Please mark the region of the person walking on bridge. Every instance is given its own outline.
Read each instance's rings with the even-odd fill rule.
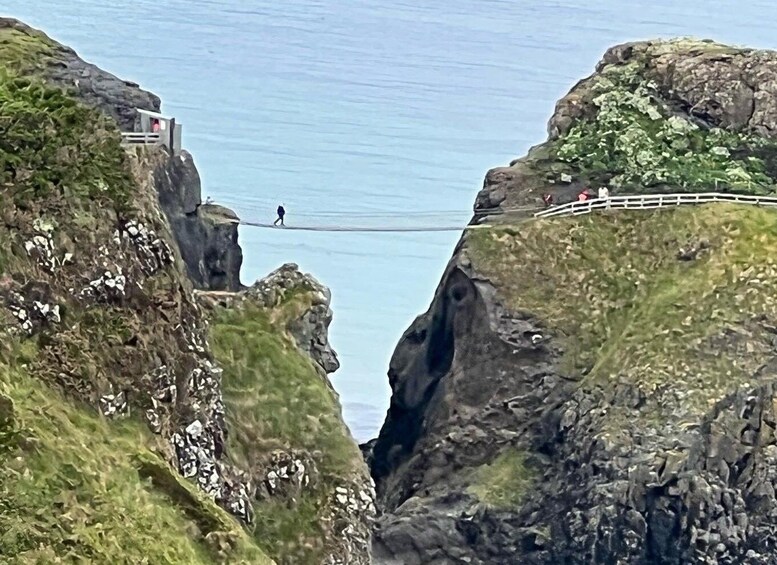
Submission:
[[[285,210],[285,209],[282,203],[278,206],[277,211],[278,218],[275,221],[273,225],[278,225],[279,222],[281,226],[285,226],[284,222]]]

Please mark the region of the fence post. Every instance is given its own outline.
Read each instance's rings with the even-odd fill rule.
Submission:
[[[172,156],[175,156],[175,131],[176,125],[175,118],[170,119],[169,138],[169,146]]]

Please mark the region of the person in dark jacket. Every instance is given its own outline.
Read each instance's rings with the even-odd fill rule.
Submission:
[[[285,209],[282,203],[281,205],[278,206],[277,211],[278,218],[275,221],[273,225],[278,225],[279,222],[281,226],[284,226],[284,223]]]

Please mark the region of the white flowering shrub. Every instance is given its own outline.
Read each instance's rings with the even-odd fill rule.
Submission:
[[[605,176],[613,187],[647,188],[653,185],[668,185],[677,190],[720,189],[734,189],[741,192],[762,193],[775,192],[775,183],[766,173],[766,167],[762,158],[753,155],[754,151],[773,147],[777,155],[777,144],[754,136],[735,133],[723,129],[701,127],[686,116],[675,113],[661,101],[654,84],[640,76],[638,67],[634,64],[607,68],[593,87],[593,103],[597,110],[593,118],[580,120],[559,142],[556,153],[557,158],[590,177]]]

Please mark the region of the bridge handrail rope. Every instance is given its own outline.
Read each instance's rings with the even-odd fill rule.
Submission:
[[[613,196],[606,198],[595,198],[584,201],[575,201],[539,210],[535,207],[522,207],[514,209],[495,209],[491,211],[476,210],[475,213],[483,218],[490,216],[505,216],[521,212],[529,212],[530,216],[524,216],[514,223],[522,223],[533,218],[537,219],[576,216],[588,214],[596,210],[620,209],[627,210],[650,210],[660,208],[723,202],[761,206],[777,207],[777,197],[714,192],[707,193],[674,193]],[[297,231],[334,232],[427,232],[468,231],[512,226],[503,222],[469,224],[464,226],[359,226],[335,225],[301,226],[287,225],[280,228],[271,223],[263,223],[234,219],[234,223],[255,227]]]

